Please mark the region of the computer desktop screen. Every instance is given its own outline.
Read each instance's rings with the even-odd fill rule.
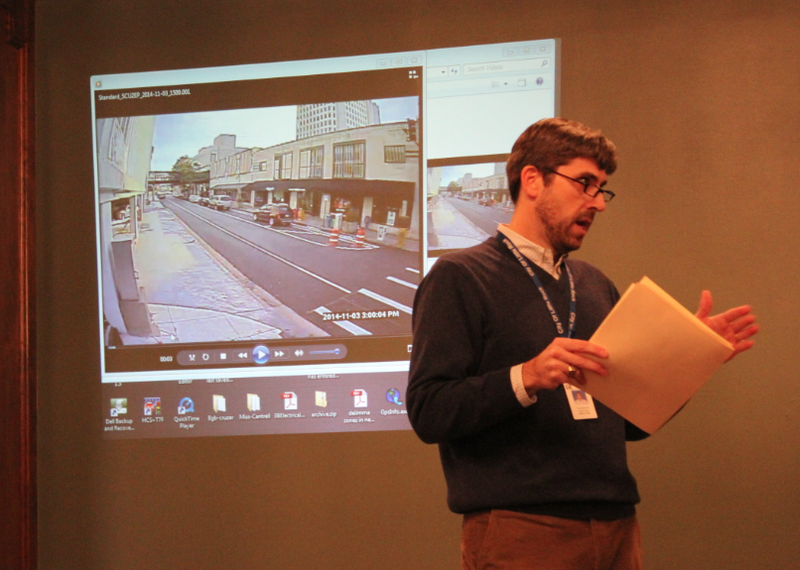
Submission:
[[[91,78],[93,125],[103,429],[106,439],[393,430],[409,429],[405,405],[413,300],[418,283],[439,255],[483,241],[512,216],[504,165],[514,140],[527,125],[558,112],[558,41],[544,40],[301,61],[97,76]]]

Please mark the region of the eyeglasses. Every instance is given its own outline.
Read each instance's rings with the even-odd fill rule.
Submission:
[[[585,178],[576,179],[572,178],[554,170],[547,170],[550,172],[577,183],[583,186],[583,190],[589,197],[595,198],[599,192],[602,196],[604,202],[608,203],[615,197],[615,193],[609,190],[604,189],[595,184],[591,183],[589,179]]]

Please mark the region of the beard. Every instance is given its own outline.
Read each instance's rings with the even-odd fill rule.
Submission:
[[[553,198],[553,193],[547,189],[540,196],[536,203],[535,211],[539,218],[545,231],[546,236],[553,250],[556,259],[580,248],[584,237],[594,218],[594,212],[587,210],[581,211],[573,217],[568,218],[559,213],[560,208]],[[576,235],[573,231],[573,227],[577,224],[586,230]]]

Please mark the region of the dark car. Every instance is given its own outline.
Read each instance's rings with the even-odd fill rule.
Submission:
[[[287,204],[282,203],[278,204],[268,204],[261,207],[254,211],[253,216],[254,221],[265,223],[271,226],[278,225],[287,225],[291,224],[293,217],[292,211]]]

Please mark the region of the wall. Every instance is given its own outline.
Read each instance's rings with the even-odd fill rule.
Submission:
[[[562,114],[600,128],[621,148],[621,166],[608,185],[618,194],[578,255],[600,266],[622,287],[646,274],[693,310],[703,287],[713,291],[719,308],[751,302],[763,325],[757,348],[724,367],[675,420],[649,440],[630,446],[631,464],[641,486],[645,554],[649,570],[795,568],[800,555],[800,464],[796,375],[800,367],[794,341],[800,299],[798,166],[800,47],[793,38],[800,27],[800,11],[792,1],[671,0],[655,4],[628,1],[535,3],[466,1],[344,2],[41,0],[37,3],[39,271],[40,475],[40,568],[73,568],[458,568],[459,519],[447,511],[437,453],[407,433],[104,443],[100,439],[99,375],[97,369],[94,233],[88,79],[91,74],[220,65],[552,37],[562,38]]]

